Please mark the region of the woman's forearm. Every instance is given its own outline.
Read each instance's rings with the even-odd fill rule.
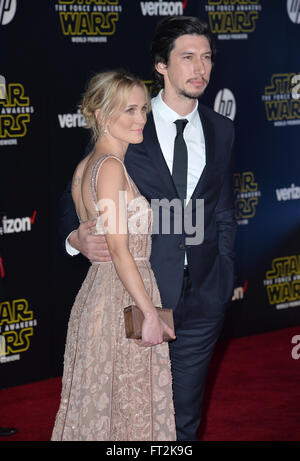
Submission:
[[[114,251],[110,249],[111,256],[118,275],[125,288],[133,299],[135,303],[142,311],[145,317],[152,315],[157,315],[156,311],[150,298],[146,290],[143,282],[134,260],[128,248],[122,248]]]

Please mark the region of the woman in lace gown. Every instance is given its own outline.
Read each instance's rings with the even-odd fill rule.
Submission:
[[[161,306],[159,291],[150,265],[152,212],[147,200],[141,195],[126,170],[123,161],[129,143],[139,143],[143,140],[142,130],[146,121],[146,114],[149,103],[146,87],[141,81],[126,74],[115,72],[108,72],[97,75],[91,80],[82,102],[82,109],[96,140],[94,151],[77,166],[73,179],[72,193],[77,212],[81,222],[96,218],[95,232],[105,234],[112,261],[92,264],[73,305],[69,321],[65,352],[61,400],[52,435],[52,441],[93,441],[141,441],[176,440],[168,343],[161,341],[164,330],[174,336],[173,332],[159,319],[154,306]],[[145,318],[142,329],[142,340],[125,339],[123,308],[134,303],[143,311]]]

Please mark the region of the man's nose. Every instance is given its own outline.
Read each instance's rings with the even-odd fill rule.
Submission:
[[[198,73],[202,75],[204,74],[206,69],[205,68],[205,64],[201,58],[200,58],[195,61],[195,68],[194,66],[195,73]]]

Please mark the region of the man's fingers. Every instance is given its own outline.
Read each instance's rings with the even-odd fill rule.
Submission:
[[[102,250],[107,250],[108,252],[108,247],[107,243],[102,241],[103,240],[99,240],[98,244],[99,248],[104,249]]]
[[[95,226],[96,225],[96,221],[97,221],[95,217],[94,219],[81,223],[80,226],[81,227],[85,229],[88,229]]]
[[[80,244],[80,252],[92,262],[106,262],[111,261],[111,258],[105,236],[101,234],[94,234],[93,230],[95,227],[97,219],[96,218],[80,224],[78,231],[78,237]]]
[[[100,245],[107,248],[107,243],[104,235],[98,234],[88,234],[86,237],[87,241],[91,242],[98,245],[98,246]]]
[[[93,235],[93,234],[88,237],[90,241],[91,242],[92,242],[100,248],[108,249],[108,246],[104,237],[100,235]]]
[[[88,259],[93,262],[98,263],[105,263],[109,261],[111,262],[111,257],[109,256],[105,256],[101,255],[93,254]]]
[[[88,245],[91,250],[100,251],[105,254],[109,254],[108,246],[106,242],[105,237],[99,235],[95,235],[91,234],[87,235],[85,239],[86,245]]]
[[[94,253],[100,256],[110,256],[109,250],[107,245],[102,244],[97,241],[93,240],[87,239],[87,241],[89,252]]]

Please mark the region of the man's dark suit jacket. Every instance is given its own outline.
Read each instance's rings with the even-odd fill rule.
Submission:
[[[204,241],[198,245],[186,245],[185,240],[187,236],[184,231],[180,234],[165,235],[161,234],[152,234],[152,244],[151,263],[158,285],[164,307],[175,309],[180,297],[182,287],[184,259],[186,253],[191,280],[200,303],[206,306],[210,314],[218,314],[231,298],[234,284],[234,243],[236,226],[234,218],[233,191],[232,181],[233,175],[233,161],[232,150],[234,138],[234,130],[232,121],[199,103],[199,112],[204,132],[206,147],[206,165],[192,196],[193,204],[193,214],[195,214],[195,199],[204,199]],[[159,145],[152,113],[150,113],[144,130],[144,138],[143,143],[129,146],[125,160],[127,171],[141,192],[148,200],[165,198],[171,201],[178,196],[173,181]],[[70,184],[61,198],[61,228],[64,239],[79,225],[71,197]]]

